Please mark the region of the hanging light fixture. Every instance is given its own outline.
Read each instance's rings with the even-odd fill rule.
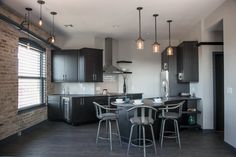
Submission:
[[[171,45],[171,36],[170,27],[170,23],[173,21],[171,20],[167,20],[167,21],[169,24],[169,45],[167,49],[167,55],[169,56],[173,55],[173,49]]]
[[[57,12],[51,12],[52,17],[53,19],[52,26],[52,30],[51,35],[48,40],[50,43],[54,43],[55,41],[55,37],[54,24],[54,16],[57,15]]]
[[[30,49],[30,45],[29,41],[30,35],[29,37],[30,23],[30,13],[32,10],[32,8],[25,8],[28,13],[27,14],[27,34],[28,38],[27,49]]]
[[[40,13],[39,24],[38,22],[39,26],[42,26],[43,25],[42,16],[42,5],[46,4],[45,3],[45,1],[41,0],[36,1],[40,4]]]
[[[140,50],[144,49],[144,41],[141,36],[141,11],[143,8],[142,7],[138,7],[137,9],[139,12],[139,36],[137,40],[136,41],[136,46],[138,50]]]
[[[153,53],[159,53],[160,51],[160,45],[157,41],[157,28],[156,17],[160,15],[157,14],[152,15],[154,16],[155,20],[155,41],[152,46],[153,46]]]

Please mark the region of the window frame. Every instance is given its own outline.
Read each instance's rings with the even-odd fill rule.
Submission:
[[[19,107],[19,101],[18,104],[18,113],[24,113],[25,111],[29,111],[43,107],[47,106],[46,105],[46,92],[47,86],[46,88],[47,74],[46,57],[46,49],[44,48],[40,45],[34,41],[30,40],[26,38],[20,38],[18,44],[18,49],[19,51],[19,46],[27,47],[27,43],[30,43],[30,49],[34,50],[35,51],[39,52],[40,56],[40,75],[39,77],[27,76],[19,76],[19,71],[17,72],[18,80],[18,101],[19,99],[19,79],[35,79],[40,81],[40,97],[41,103],[37,104],[33,104],[29,106],[23,107]],[[44,63],[44,54],[45,56],[45,66],[43,65]],[[19,57],[18,59],[18,69],[19,67]],[[43,73],[44,71],[45,75],[43,77]],[[44,68],[46,69],[43,69]]]

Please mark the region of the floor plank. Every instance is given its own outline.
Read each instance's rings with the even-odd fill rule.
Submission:
[[[114,136],[113,149],[112,153],[109,149],[109,142],[100,140],[96,147],[95,140],[96,134],[97,124],[91,124],[79,126],[71,126],[67,124],[59,122],[51,122],[47,121],[35,127],[29,132],[24,133],[15,140],[0,147],[0,156],[13,156],[36,157],[54,157],[52,156],[61,157],[93,157],[91,156],[102,157],[106,156],[115,157],[121,157],[126,156],[127,143],[123,143],[122,148],[119,144],[118,138]],[[179,150],[175,140],[168,140],[168,139],[164,141],[164,147],[161,151],[159,143],[157,146],[158,156],[163,157],[210,157],[235,157],[236,154],[229,149],[229,148],[225,146],[220,134],[212,133],[202,133],[201,131],[191,130],[182,130],[181,133],[182,148],[183,149]],[[143,155],[142,149],[131,147],[130,153],[129,157],[142,157]],[[154,156],[154,151],[152,147],[147,149],[147,156]]]

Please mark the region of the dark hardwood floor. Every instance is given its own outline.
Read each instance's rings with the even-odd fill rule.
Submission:
[[[48,121],[36,126],[32,129],[24,133],[20,136],[13,140],[0,146],[0,156],[12,156],[35,157],[102,157],[106,156],[117,157],[122,157],[126,156],[127,143],[124,143],[122,148],[119,144],[117,137],[114,137],[113,148],[112,153],[109,149],[109,143],[105,141],[100,140],[96,147],[95,140],[96,134],[97,124],[91,124],[79,126],[71,126],[64,123],[58,122],[51,122]],[[201,131],[191,130],[182,130],[181,133],[182,146],[182,150],[179,150],[177,145],[174,140],[168,140],[168,139],[164,141],[164,147],[161,151],[159,143],[157,147],[158,152],[158,156],[163,157],[234,157],[236,156],[235,152],[233,152],[223,143],[221,134],[211,133],[202,133]],[[131,147],[130,156],[140,157],[143,156],[142,149]],[[154,152],[152,147],[147,149],[147,156],[154,156]]]

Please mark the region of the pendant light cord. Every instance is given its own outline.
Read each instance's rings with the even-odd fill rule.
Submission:
[[[141,38],[141,9],[139,9],[139,38]]]
[[[170,30],[170,21],[169,23],[169,46],[171,46],[171,40],[170,42],[171,37]]]
[[[28,20],[27,24],[28,32],[28,41],[29,39],[29,35],[30,23],[30,11],[28,9]]]
[[[42,20],[42,4],[40,4],[40,20]]]
[[[52,31],[54,37],[54,14],[53,16],[53,26]]]
[[[155,42],[157,42],[157,28],[156,19],[156,15],[155,17]]]

